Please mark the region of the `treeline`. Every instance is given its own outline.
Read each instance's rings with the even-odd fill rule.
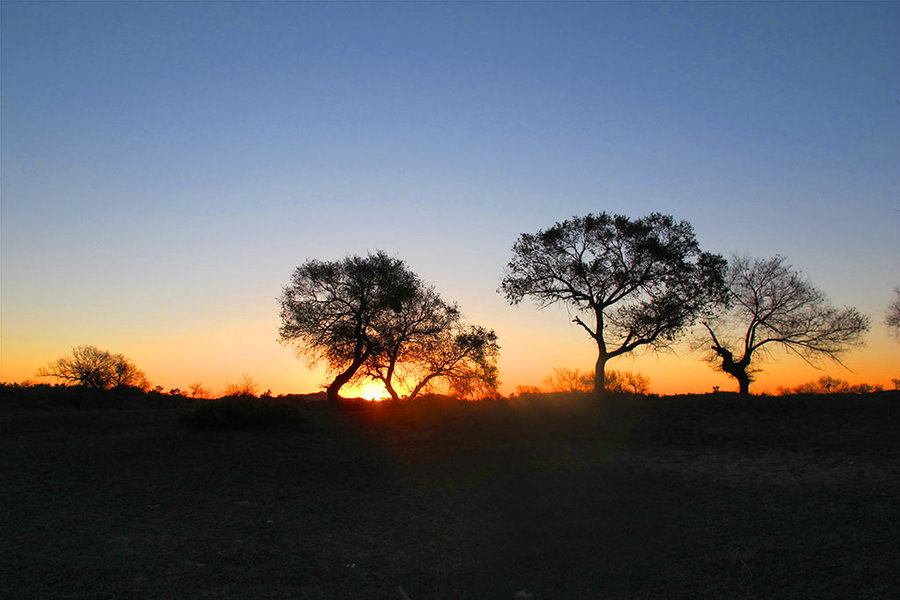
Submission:
[[[863,344],[871,319],[852,307],[836,307],[783,257],[761,258],[734,256],[730,259],[701,250],[690,223],[657,213],[638,218],[600,213],[567,219],[541,231],[522,234],[514,244],[497,291],[515,306],[528,299],[541,308],[563,304],[597,350],[596,366],[591,374],[555,373],[572,389],[589,389],[596,393],[646,393],[650,383],[643,376],[607,369],[607,362],[639,350],[666,350],[688,338],[713,366],[736,380],[740,394],[748,394],[760,360],[779,350],[798,356],[815,367],[828,360],[840,365],[845,351]],[[413,399],[422,394],[445,392],[460,398],[498,398],[500,345],[495,330],[466,322],[457,303],[446,300],[402,260],[380,251],[333,261],[310,259],[296,268],[281,294],[279,340],[312,363],[327,365],[330,381],[324,386],[328,400],[338,401],[342,387],[379,381],[393,400]],[[81,345],[37,373],[41,376],[100,390],[150,386],[144,374],[123,356]],[[900,335],[900,289],[896,291],[884,322]],[[228,396],[257,395],[256,383],[246,378],[225,391]],[[196,398],[212,395],[197,382],[183,394]]]

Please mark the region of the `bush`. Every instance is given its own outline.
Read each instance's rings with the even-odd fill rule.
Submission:
[[[283,426],[294,426],[306,421],[298,408],[287,403],[248,397],[236,397],[232,396],[213,400],[201,400],[193,403],[182,410],[180,421],[183,425],[192,429],[209,431],[222,430],[230,431],[267,429]]]

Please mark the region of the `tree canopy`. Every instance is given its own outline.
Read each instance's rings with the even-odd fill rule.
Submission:
[[[280,300],[282,325],[279,331],[281,343],[292,344],[312,361],[325,360],[335,377],[327,387],[328,400],[337,401],[341,387],[354,379],[369,378],[381,381],[393,398],[399,399],[398,383],[408,389],[408,396],[414,396],[441,378],[459,392],[474,389],[496,390],[497,381],[496,362],[499,350],[494,332],[462,323],[458,306],[444,301],[432,286],[426,284],[401,260],[379,251],[366,257],[352,256],[340,261],[324,262],[311,259],[296,269]]]
[[[38,371],[37,375],[41,377],[53,377],[75,385],[79,385],[98,390],[106,390],[127,387],[137,387],[143,389],[149,387],[146,377],[132,362],[121,354],[114,354],[91,345],[83,345],[72,348],[71,355],[59,358]]]
[[[724,308],[715,319],[705,321],[704,325],[711,342],[712,360],[726,373],[738,380],[740,393],[747,394],[754,370],[750,368],[754,359],[772,348],[779,348],[796,355],[814,366],[820,359],[827,358],[840,364],[839,356],[850,347],[862,344],[864,334],[869,330],[869,319],[852,307],[836,308],[831,306],[824,294],[813,286],[803,274],[793,269],[781,255],[768,259],[734,257],[729,265],[726,282],[728,292]]]
[[[513,258],[507,265],[500,290],[510,303],[518,304],[526,297],[534,300],[541,308],[560,302],[576,312],[573,322],[582,327],[595,342],[598,350],[594,382],[595,392],[605,390],[605,367],[607,361],[641,347],[660,348],[672,344],[681,332],[713,304],[722,298],[726,262],[720,255],[700,252],[691,224],[657,213],[633,220],[625,216],[600,213],[570,219],[533,234],[522,234],[513,246]]]

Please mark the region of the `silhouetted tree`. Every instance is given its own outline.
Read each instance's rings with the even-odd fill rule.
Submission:
[[[207,389],[202,386],[202,382],[197,382],[193,383],[189,386],[188,391],[190,398],[197,399],[206,399],[210,398],[211,394],[210,390]]]
[[[98,390],[118,389],[124,387],[136,387],[145,390],[149,387],[146,377],[133,363],[121,354],[114,354],[91,345],[74,346],[70,356],[61,357],[38,371],[37,375],[41,377],[53,377],[75,385],[80,385]]]
[[[628,371],[619,371],[611,370],[606,373],[608,390],[619,393],[628,393],[637,395],[642,394],[646,394],[649,390],[650,381],[648,377],[640,373],[636,373]]]
[[[594,374],[587,372],[583,372],[579,369],[553,368],[553,374],[544,379],[543,384],[549,392],[589,392],[593,390]]]
[[[896,287],[893,291],[894,292],[892,300],[888,307],[885,317],[885,323],[888,327],[890,331],[896,335],[900,336],[900,287]]]
[[[500,353],[495,332],[479,327],[463,324],[457,305],[446,303],[430,285],[419,283],[414,293],[401,302],[400,309],[382,313],[372,324],[377,348],[364,363],[363,371],[368,377],[382,382],[393,400],[400,400],[397,383],[407,390],[406,398],[412,399],[439,380],[446,382],[454,393],[464,398],[477,394],[494,395],[498,384],[496,362]]]
[[[606,361],[641,347],[660,348],[668,345],[708,307],[722,298],[725,261],[721,256],[700,251],[691,225],[684,221],[676,222],[673,217],[656,213],[634,220],[624,216],[603,214],[572,218],[534,234],[522,234],[513,247],[513,259],[508,263],[500,290],[511,304],[518,304],[526,297],[533,298],[541,308],[560,302],[587,316],[587,321],[578,316],[572,319],[596,341],[598,352],[594,380],[595,392],[605,390]]]
[[[255,397],[259,390],[259,386],[251,377],[246,374],[242,374],[242,378],[239,382],[228,384],[225,389],[224,394],[225,396],[236,397]]]
[[[328,401],[338,401],[340,388],[353,378],[366,361],[379,350],[375,324],[390,313],[400,311],[404,303],[415,294],[419,284],[418,279],[401,260],[387,256],[382,250],[364,257],[352,256],[340,261],[309,260],[294,271],[290,285],[284,288],[280,299],[282,324],[279,330],[279,341],[293,345],[311,360],[324,359],[335,376],[326,389]]]
[[[738,380],[740,394],[748,394],[753,372],[750,368],[753,358],[771,348],[779,347],[800,357],[813,366],[818,358],[829,358],[840,364],[839,355],[850,346],[861,344],[863,335],[869,328],[869,319],[854,308],[837,309],[831,306],[822,292],[813,287],[802,274],[792,269],[784,257],[776,256],[768,260],[734,256],[728,270],[727,281],[728,295],[724,310],[715,321],[705,321],[704,325],[712,342],[712,359],[723,371]]]

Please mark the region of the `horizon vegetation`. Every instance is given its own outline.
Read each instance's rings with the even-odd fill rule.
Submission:
[[[507,264],[499,291],[513,305],[531,297],[541,309],[559,302],[576,313],[571,321],[586,331],[599,348],[596,367],[591,374],[559,367],[544,381],[546,390],[648,394],[650,380],[641,374],[607,369],[607,361],[643,348],[655,352],[667,350],[688,331],[696,332],[695,324],[700,323],[712,340],[706,359],[737,380],[739,393],[748,394],[752,378],[751,357],[772,360],[774,347],[799,356],[816,369],[824,358],[844,367],[839,357],[850,348],[862,345],[871,320],[851,307],[833,308],[822,293],[780,256],[768,259],[733,256],[730,262],[718,255],[701,251],[689,223],[656,213],[640,219],[602,213],[568,219],[536,234],[522,234],[513,247],[513,259]],[[292,347],[312,365],[325,362],[332,381],[324,386],[328,400],[336,403],[344,386],[357,398],[413,399],[420,394],[446,393],[464,399],[499,397],[499,345],[495,331],[463,322],[459,305],[444,300],[432,285],[425,283],[404,261],[379,250],[364,257],[349,256],[340,261],[308,260],[296,270],[280,298],[279,342]],[[152,387],[143,372],[122,355],[85,345],[39,369],[35,375],[100,390],[130,387],[148,391]],[[245,373],[241,381],[227,385],[223,396],[258,396],[260,386]],[[896,333],[898,304],[896,300],[886,309],[885,326]],[[825,374],[818,382],[777,389],[829,389],[826,380],[840,382]],[[194,381],[184,396],[207,399],[213,393]],[[545,391],[539,386],[518,386],[515,393]],[[881,384],[857,384],[859,390],[883,389]],[[854,387],[844,382],[836,388],[846,390]]]

